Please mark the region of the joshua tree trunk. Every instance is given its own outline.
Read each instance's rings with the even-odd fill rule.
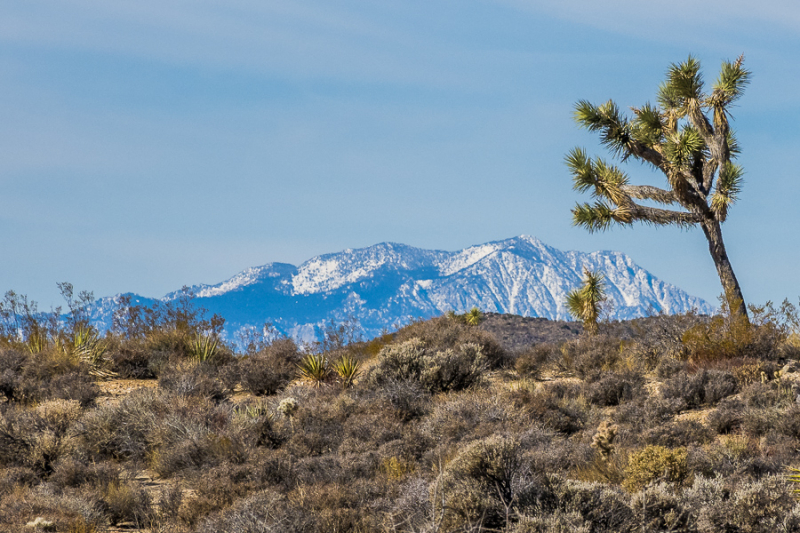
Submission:
[[[710,253],[713,259],[722,285],[724,290],[726,300],[730,308],[731,314],[737,314],[747,319],[747,310],[739,283],[736,277],[726,252],[723,240],[720,222],[712,218],[705,218],[700,224],[708,241]]]

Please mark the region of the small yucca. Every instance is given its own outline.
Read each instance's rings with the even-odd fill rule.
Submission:
[[[106,368],[108,362],[105,356],[107,348],[100,338],[99,334],[96,329],[90,326],[81,327],[75,331],[72,341],[71,351],[83,361],[89,365],[89,374],[97,378],[108,379],[118,376],[116,373]]]
[[[263,417],[271,419],[273,414],[269,411],[269,406],[265,403],[261,402],[251,405],[241,405],[234,408],[234,414],[242,418],[257,419]]]
[[[598,330],[598,326],[597,322],[602,310],[602,303],[606,300],[606,296],[604,278],[603,274],[584,269],[584,280],[581,287],[572,291],[567,294],[566,303],[568,311],[573,317],[583,322],[584,329],[591,334],[595,334]]]
[[[217,340],[213,336],[198,334],[192,342],[190,346],[190,353],[193,359],[198,362],[201,363],[209,362],[216,355],[218,346]]]
[[[481,322],[483,318],[483,314],[478,307],[473,307],[470,311],[464,314],[464,320],[467,325],[472,326],[477,326]]]
[[[333,364],[333,368],[340,378],[342,386],[346,388],[350,387],[359,373],[361,366],[361,362],[347,355],[344,355]]]
[[[36,354],[41,352],[47,347],[48,343],[48,339],[46,333],[34,332],[28,337],[26,341],[26,345],[28,349],[31,354]]]
[[[789,468],[789,471],[793,473],[787,477],[788,481],[796,484],[800,484],[800,469],[794,468]],[[800,489],[794,489],[792,493],[800,494]]]
[[[330,373],[328,358],[323,354],[316,354],[310,353],[303,358],[298,365],[298,369],[301,377],[312,382],[317,386],[326,380]]]

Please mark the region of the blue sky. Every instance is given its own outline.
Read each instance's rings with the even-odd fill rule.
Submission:
[[[563,250],[621,250],[659,277],[713,302],[721,289],[701,231],[638,226],[593,235],[571,225],[570,207],[587,199],[572,190],[562,156],[576,144],[603,156],[594,136],[574,126],[571,107],[581,98],[600,103],[612,97],[624,108],[652,101],[668,66],[693,54],[702,61],[706,80],[715,79],[720,62],[743,53],[754,80],[734,111],[746,181],[741,197],[723,228],[729,253],[747,300],[756,303],[800,296],[796,273],[800,258],[797,205],[800,189],[796,159],[800,150],[800,9],[795,2],[683,1],[664,3],[573,1],[257,1],[58,1],[2,2],[0,12],[0,291],[15,289],[48,307],[60,303],[55,282],[66,281],[101,296],[130,291],[156,297],[187,284],[220,282],[247,267],[275,261],[298,264],[314,255],[390,241],[447,250],[528,233]],[[634,182],[660,184],[661,178],[635,162],[625,166]]]

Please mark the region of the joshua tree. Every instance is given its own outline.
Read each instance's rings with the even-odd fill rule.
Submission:
[[[597,333],[598,329],[597,321],[602,310],[602,305],[606,298],[605,285],[602,274],[584,269],[584,280],[581,287],[571,291],[567,294],[566,302],[569,313],[575,318],[583,322],[584,330],[593,335]]]
[[[602,144],[623,162],[632,157],[663,173],[669,186],[664,189],[643,185],[630,185],[628,177],[623,171],[599,158],[590,158],[582,148],[575,148],[565,158],[574,180],[574,188],[583,192],[589,190],[596,199],[594,204],[578,204],[573,210],[573,222],[591,231],[606,230],[615,223],[626,226],[638,221],[655,225],[700,226],[704,231],[730,310],[747,320],[747,311],[742,293],[724,247],[721,226],[740,191],[743,169],[732,161],[739,153],[739,148],[729,124],[729,108],[742,94],[750,78],[750,72],[743,68],[743,55],[733,62],[723,62],[719,76],[710,93],[705,92],[699,62],[691,56],[684,63],[670,65],[665,82],[660,85],[656,105],[646,104],[640,108],[632,108],[633,117],[627,118],[612,100],[598,106],[585,101],[576,103],[574,116],[579,125],[600,134]],[[657,208],[641,204],[641,199],[677,209]]]

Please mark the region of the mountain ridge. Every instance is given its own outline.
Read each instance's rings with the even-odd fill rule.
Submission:
[[[418,318],[427,318],[452,310],[462,312],[476,306],[484,311],[569,320],[564,301],[567,292],[580,284],[584,267],[604,273],[616,319],[629,319],[660,312],[674,314],[694,309],[702,313],[712,313],[715,309],[703,300],[659,279],[640,267],[626,254],[613,251],[578,252],[558,250],[531,236],[522,236],[471,246],[454,252],[422,249],[399,243],[386,242],[367,247],[316,256],[297,266],[278,262],[248,268],[216,285],[201,284],[189,287],[197,304],[226,318],[226,333],[229,338],[243,328],[259,327],[268,321],[280,332],[301,340],[314,340],[329,321],[338,322],[352,317],[359,321],[366,335],[375,335]],[[93,316],[98,325],[107,327],[118,296],[98,299]],[[161,299],[165,301],[177,298],[182,291],[173,291]],[[134,300],[147,304],[156,300],[134,295]]]

